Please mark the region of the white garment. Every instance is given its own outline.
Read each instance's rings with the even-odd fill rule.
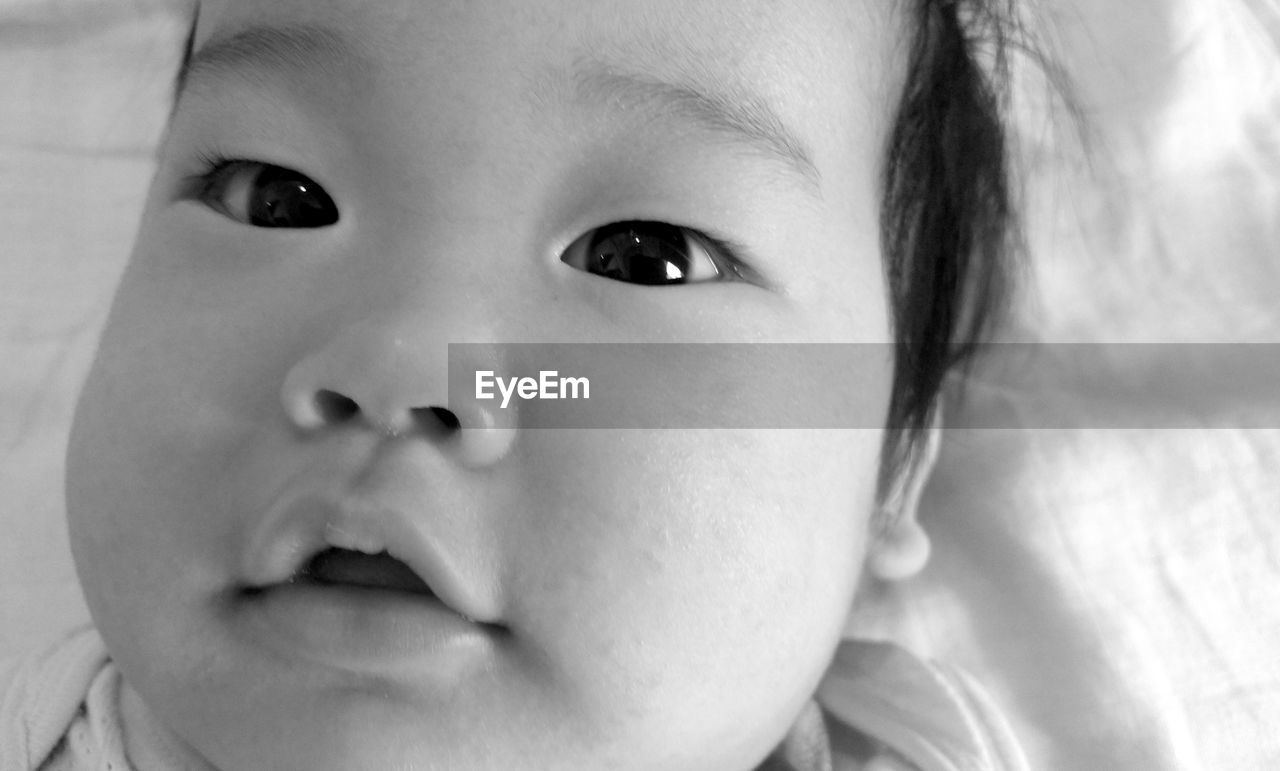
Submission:
[[[84,769],[95,771],[131,771],[123,755],[116,703],[119,678],[95,629],[83,626],[41,654],[0,667],[0,769],[7,771],[64,771]]]

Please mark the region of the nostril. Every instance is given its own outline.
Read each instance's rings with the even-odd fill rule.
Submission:
[[[439,407],[430,407],[429,410],[440,422],[444,426],[451,431],[459,429],[461,424],[457,416],[451,411],[447,409]]]
[[[461,428],[461,422],[455,413],[446,408],[440,407],[426,407],[424,408],[414,408],[410,410],[414,420],[421,430],[431,435],[446,436],[456,433]]]
[[[343,423],[355,417],[360,411],[359,405],[353,400],[339,393],[325,389],[320,389],[314,396],[313,400],[315,408],[324,423],[329,424]]]

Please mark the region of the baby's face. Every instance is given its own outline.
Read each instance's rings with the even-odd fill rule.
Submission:
[[[450,403],[445,375],[448,342],[889,342],[890,336],[877,230],[879,161],[900,71],[903,33],[878,0],[692,2],[688,0],[282,1],[269,2],[203,2],[192,67],[169,131],[137,244],[78,413],[69,461],[69,502],[74,551],[94,617],[126,679],[159,725],[221,769],[490,768],[745,769],[763,760],[816,686],[846,621],[866,553],[881,436],[880,430],[532,430],[507,413]],[[856,374],[866,426],[883,420],[891,386],[887,359]],[[638,400],[662,390],[677,363],[645,357],[622,378]],[[803,397],[804,373],[760,370],[723,358],[723,383],[768,379]],[[295,583],[288,580],[327,546],[389,552],[414,570],[340,554]],[[498,349],[497,374],[539,363],[504,360],[519,349]]]

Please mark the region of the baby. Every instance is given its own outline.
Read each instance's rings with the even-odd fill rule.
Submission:
[[[20,727],[4,726],[8,768],[257,769],[714,769],[1020,768],[1021,756],[998,714],[965,676],[885,644],[847,640],[861,587],[916,575],[930,552],[914,508],[936,451],[935,405],[943,378],[979,339],[1001,298],[1008,211],[997,83],[976,62],[977,33],[1000,48],[1010,11],[976,0],[273,0],[202,0],[140,232],[76,415],[67,468],[72,549],[96,627],[0,678],[0,699],[22,714]],[[866,429],[538,429],[536,400],[507,408],[449,388],[449,365],[504,375],[538,367],[515,342],[874,343],[859,372],[852,421]],[[619,379],[637,401],[666,393],[683,365],[638,346]],[[805,373],[715,357],[718,382],[764,381],[805,398]]]

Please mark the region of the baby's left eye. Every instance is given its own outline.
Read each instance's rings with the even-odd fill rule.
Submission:
[[[302,173],[282,167],[258,162],[234,160],[221,163],[206,176],[198,197],[201,201],[234,220],[251,226],[267,228],[319,228],[334,224],[339,217],[336,205],[323,188]]]
[[[723,249],[709,239],[679,226],[653,221],[622,221],[591,230],[572,243],[561,257],[563,262],[581,270],[615,280],[644,285],[665,285],[713,281],[734,273],[732,268],[722,262],[732,259],[732,255],[711,253]]]

